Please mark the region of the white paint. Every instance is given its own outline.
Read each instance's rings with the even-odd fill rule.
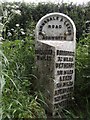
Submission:
[[[54,57],[52,61],[50,62],[54,69],[53,68],[54,74],[51,76],[54,77],[54,86],[53,90],[56,91],[59,89],[63,89],[61,90],[67,89],[71,87],[73,88],[74,87],[74,83],[75,67],[75,57],[76,39],[76,30],[74,22],[66,15],[61,13],[51,13],[46,15],[40,19],[36,26],[35,34],[36,36],[36,40],[37,48],[35,49],[40,49],[40,46],[41,44],[41,46],[42,50],[45,45],[44,51],[45,50],[47,50],[48,45],[53,48],[54,48],[55,51],[52,53],[54,53]],[[62,93],[64,94],[54,95],[53,96],[53,101],[49,101],[54,103],[51,104],[57,104],[68,99],[69,98],[62,98],[65,97],[64,95],[68,96],[68,93],[66,92]],[[70,70],[74,71],[73,72],[69,74],[69,73],[66,74],[65,72]],[[64,74],[57,74],[57,71],[60,71]],[[47,62],[42,64],[44,69],[45,64],[46,64],[47,67]],[[40,69],[40,60],[38,63]],[[45,71],[48,75],[52,73],[48,73]],[[67,105],[63,103],[62,106]],[[45,78],[44,74],[40,76],[44,76],[44,78]],[[55,98],[59,99],[55,101]],[[59,25],[63,27],[58,27]],[[70,58],[72,59],[71,61],[69,60]],[[60,100],[58,97],[58,96],[60,96]],[[58,53],[57,55],[57,51],[59,51]],[[40,44],[39,46],[39,44],[37,43],[41,43]],[[58,87],[56,86],[61,85]],[[60,37],[61,35],[62,37],[62,38]],[[42,60],[41,63],[43,63]],[[65,34],[68,33],[67,35]],[[42,46],[43,43],[43,48]],[[72,53],[74,54],[69,54]],[[61,60],[58,59],[60,58]],[[53,62],[54,59],[54,64]],[[62,54],[61,52],[62,50]],[[61,77],[61,81],[60,79]],[[51,84],[53,84],[52,82]],[[65,78],[66,77],[68,78]],[[53,94],[53,91],[52,92]]]
[[[39,40],[39,27],[43,25],[42,24],[45,20],[50,19],[51,16],[51,19],[54,15],[55,17],[59,16],[59,20],[52,20],[48,22],[43,26],[42,33],[48,36],[49,35],[53,34],[53,36],[64,36],[65,33],[67,37],[67,40],[69,40],[73,39],[75,42],[76,37],[75,39],[76,31],[76,29],[74,23],[71,18],[64,14],[55,12],[56,13],[52,13],[48,14],[41,18],[37,24],[36,29],[36,40]],[[58,29],[52,29],[52,30],[46,26],[51,25],[52,24],[53,25],[62,25],[62,28]],[[67,20],[67,24],[71,24],[68,26],[70,26],[72,31],[71,35],[68,35],[67,27],[64,25],[65,20],[66,22]],[[60,22],[61,18],[63,18],[63,22]]]
[[[70,49],[72,51],[73,50],[74,52],[75,48],[75,42],[74,45],[72,41],[56,41],[48,40],[50,41],[42,40],[39,42],[44,43],[51,46],[58,48],[57,49],[61,48],[62,50],[66,50],[67,48],[68,52]],[[68,43],[69,43],[69,44],[68,45]]]

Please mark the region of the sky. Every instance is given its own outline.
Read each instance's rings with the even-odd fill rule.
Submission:
[[[63,2],[68,3],[72,2],[77,4],[81,4],[89,2],[90,0],[0,0],[1,1],[3,1],[14,2],[12,1],[16,2],[20,2],[18,1],[25,2],[29,3],[29,2],[33,3],[34,1],[34,3],[43,2],[47,2],[60,3],[63,1]]]

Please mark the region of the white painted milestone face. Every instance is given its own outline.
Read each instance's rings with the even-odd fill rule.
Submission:
[[[38,40],[51,40],[66,41],[73,41],[74,34],[73,27],[69,19],[68,20],[65,16],[61,16],[57,14],[56,15],[52,15],[45,17],[46,18],[42,20],[39,25]]]

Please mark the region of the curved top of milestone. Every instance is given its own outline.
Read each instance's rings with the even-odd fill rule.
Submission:
[[[36,31],[35,29],[36,40],[44,40],[59,41],[73,41],[75,40],[76,32],[76,28],[74,23],[71,18],[64,14],[60,13],[52,13],[48,14],[42,17],[38,22],[36,26]]]

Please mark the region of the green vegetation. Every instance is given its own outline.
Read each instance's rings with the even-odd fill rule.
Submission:
[[[4,27],[0,31],[1,33],[2,31],[2,37],[0,34],[0,39],[2,40],[3,46],[2,44],[3,54],[1,48],[0,51],[0,57],[2,56],[3,60],[2,61],[2,67],[0,63],[0,68],[4,67],[3,68],[0,72],[0,80],[2,89],[1,90],[2,101],[0,101],[0,106],[2,102],[2,107],[0,110],[2,109],[2,117],[3,119],[14,118],[46,118],[45,110],[44,110],[43,106],[44,102],[42,94],[37,92],[35,86],[36,80],[38,80],[35,74],[35,70],[34,55],[35,57],[34,49],[35,43],[34,36],[34,32],[35,26],[37,22],[40,18],[48,13],[55,12],[60,12],[64,13],[68,15],[72,18],[76,25],[77,29],[77,38],[76,59],[76,70],[75,85],[74,96],[71,103],[70,108],[66,110],[66,109],[62,111],[64,118],[65,116],[68,120],[72,120],[73,118],[77,118],[90,119],[90,94],[89,90],[90,84],[90,35],[83,35],[83,31],[85,31],[85,21],[90,20],[89,16],[90,12],[90,2],[86,5],[76,5],[72,3],[68,4],[64,3],[59,4],[47,3],[40,3],[37,5],[33,4],[17,3],[9,3],[5,2],[5,3],[0,4],[0,20],[3,24]]]
[[[16,37],[18,37],[18,39],[22,39],[23,38],[31,33],[32,33],[32,31],[35,27],[35,25],[38,21],[40,18],[49,13],[54,12],[58,12],[66,14],[72,18],[72,19],[75,23],[77,30],[77,41],[82,36],[83,32],[84,29],[85,31],[85,22],[88,20],[90,20],[90,2],[89,2],[85,5],[78,5],[71,3],[67,4],[67,3],[56,4],[52,3],[40,3],[37,5],[33,3],[31,3],[29,4],[16,2],[12,3],[4,2],[6,3],[2,3],[2,5],[3,13],[1,9],[0,16],[4,15],[3,16],[2,21],[6,26],[3,32],[5,39],[13,40],[17,39]],[[16,35],[17,33],[17,36]]]
[[[26,39],[23,41],[18,40],[12,41],[6,41],[3,43],[3,47],[4,53],[7,57],[8,61],[9,64],[7,64],[4,66],[4,70],[3,70],[6,82],[6,83],[3,90],[3,98],[2,96],[3,102],[3,109],[4,113],[3,114],[3,118],[34,118],[41,117],[41,118],[45,117],[45,113],[43,108],[41,106],[37,101],[37,96],[33,91],[31,88],[32,85],[31,81],[37,78],[32,74],[32,72],[34,68],[34,47],[33,42],[31,38],[28,39],[30,40]],[[30,94],[33,92],[33,95]]]

